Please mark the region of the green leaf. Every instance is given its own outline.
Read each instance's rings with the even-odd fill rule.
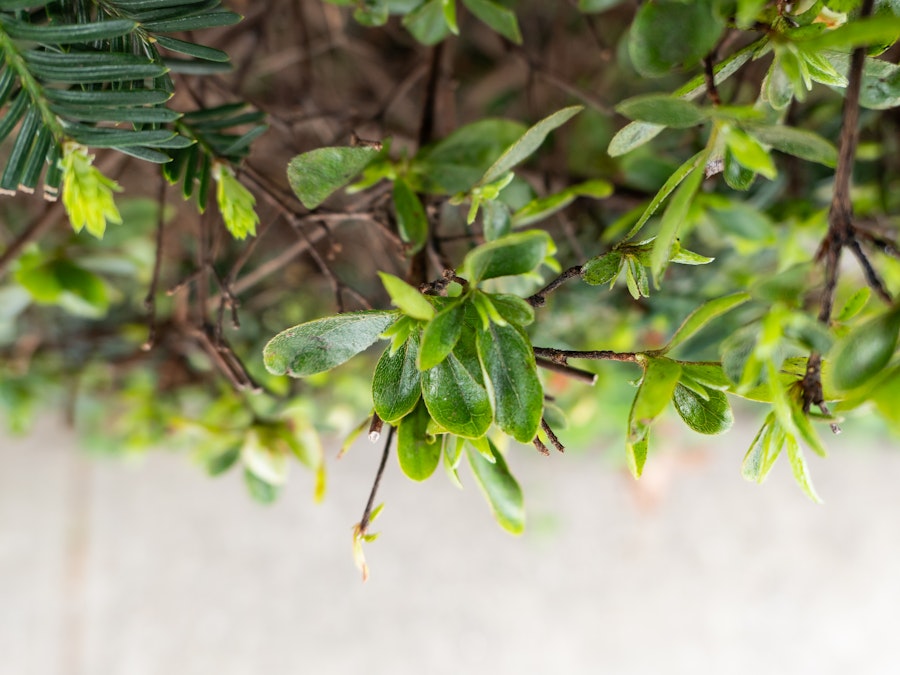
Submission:
[[[208,11],[197,14],[164,20],[142,22],[142,28],[151,33],[165,33],[191,31],[214,27],[231,26],[241,21],[241,15],[228,11]]]
[[[262,425],[255,425],[248,430],[241,448],[241,459],[246,469],[262,481],[270,485],[280,486],[286,482],[288,470],[288,455],[284,452],[280,452],[275,446],[275,437],[272,430]]]
[[[771,180],[777,176],[777,170],[770,155],[759,142],[740,129],[732,127],[728,131],[725,137],[727,147],[733,156],[741,165],[754,172],[762,175]]]
[[[138,25],[135,21],[124,19],[110,19],[103,21],[65,24],[57,23],[37,25],[16,20],[10,17],[0,17],[0,26],[13,39],[38,43],[47,45],[54,44],[72,44],[114,39],[131,34]]]
[[[621,270],[622,264],[622,253],[616,250],[614,250],[591,259],[583,266],[582,277],[585,282],[592,285],[600,285],[614,282]]]
[[[837,150],[834,145],[820,136],[810,131],[781,125],[771,126],[754,126],[746,126],[746,131],[757,140],[782,152],[810,161],[819,163],[829,167],[835,167],[837,160]]]
[[[689,339],[715,318],[748,301],[751,297],[749,293],[740,292],[711,300],[695,310],[686,318],[665,347],[661,351],[666,353]]]
[[[866,305],[871,295],[871,291],[868,286],[864,286],[855,292],[847,301],[839,312],[837,312],[835,320],[842,323],[848,321],[857,315]]]
[[[673,396],[673,403],[678,413],[688,426],[695,431],[702,434],[713,435],[726,432],[732,427],[734,420],[733,414],[726,395],[720,391],[706,390],[707,400],[679,383],[675,388]]]
[[[709,118],[709,112],[691,101],[667,95],[649,94],[634,97],[627,99],[616,106],[616,111],[624,116],[637,121],[674,128],[688,128],[704,122]]]
[[[517,19],[514,12],[500,4],[491,0],[463,0],[463,4],[481,21],[506,38],[517,45],[522,43],[522,38]]]
[[[467,254],[460,268],[460,274],[475,284],[487,279],[531,273],[538,268],[555,249],[554,243],[547,232],[542,230],[530,230],[509,235],[500,239],[480,245]]]
[[[402,240],[409,245],[408,255],[412,255],[420,251],[428,239],[428,219],[423,205],[406,180],[398,178],[394,183],[393,192],[393,202],[397,220],[398,232]]]
[[[647,358],[643,377],[634,402],[632,413],[634,422],[648,425],[665,409],[672,397],[681,373],[681,366],[678,362],[664,358]]]
[[[726,390],[732,387],[732,382],[725,374],[721,364],[713,362],[679,362],[682,368],[683,374],[689,377],[693,380],[703,385],[706,389]]]
[[[582,110],[584,106],[570,106],[554,113],[543,119],[531,127],[496,160],[476,184],[476,186],[488,185],[502,178],[505,174],[534,153],[542,144],[550,132],[562,125]]]
[[[496,448],[492,442],[488,440],[489,445],[494,461],[490,462],[479,453],[467,449],[467,456],[475,479],[486,498],[495,518],[503,528],[513,534],[520,534],[524,531],[525,517],[524,500],[522,490],[509,471],[503,456]]]
[[[272,504],[277,498],[280,490],[279,486],[277,486],[267,483],[256,476],[249,470],[245,468],[244,473],[244,478],[245,484],[251,497],[256,501],[263,504]]]
[[[374,159],[379,151],[376,147],[363,146],[359,147],[330,147],[317,149],[294,157],[289,163],[287,173],[289,182],[293,190],[305,207],[309,209],[315,209],[332,194],[346,185]]]
[[[283,331],[271,339],[263,350],[265,367],[271,373],[277,375],[288,374],[294,377],[302,377],[329,370],[343,363],[372,345],[387,328],[398,319],[398,313],[393,311],[361,311],[336,315],[308,322]]]
[[[214,477],[223,474],[235,464],[240,456],[241,448],[241,444],[237,443],[224,451],[213,456],[206,464],[206,470],[209,475]]]
[[[772,442],[773,430],[777,424],[774,413],[769,413],[757,434],[754,438],[742,462],[742,474],[745,479],[759,483],[763,482],[781,449],[781,443],[774,449]]]
[[[441,443],[437,437],[427,435],[427,430],[430,419],[429,413],[424,403],[420,402],[413,412],[404,417],[401,421],[398,428],[398,458],[401,469],[406,476],[415,481],[424,481],[432,475],[440,462],[441,448]]]
[[[900,17],[880,15],[875,17],[858,18],[832,30],[824,31],[815,37],[801,43],[804,50],[814,52],[818,50],[835,49],[848,50],[863,46],[883,44],[893,44],[900,36]]]
[[[165,36],[156,37],[157,44],[173,52],[183,54],[207,61],[221,63],[225,63],[229,61],[228,54],[221,50],[210,47]]]
[[[532,324],[535,318],[534,309],[527,302],[520,297],[506,294],[485,294],[493,306],[499,314],[506,322],[521,326],[526,326]]]
[[[623,0],[579,0],[578,5],[579,11],[586,13],[599,13],[623,3]]]
[[[419,370],[426,371],[442,362],[450,353],[456,345],[462,333],[464,310],[463,303],[455,302],[436,314],[423,330],[421,346],[419,352]]]
[[[477,438],[483,436],[490,427],[493,417],[490,401],[487,392],[466,369],[452,352],[448,357],[432,368],[423,372],[421,376],[423,398],[433,420],[452,433],[465,438]]]
[[[410,33],[422,44],[432,46],[442,41],[452,32],[457,32],[447,21],[445,15],[445,2],[441,0],[428,0],[403,18],[403,24]],[[454,7],[453,3],[449,3]]]
[[[705,150],[699,152],[681,165],[670,176],[662,187],[653,198],[641,216],[623,240],[628,240],[635,236],[668,196],[691,174],[705,163],[708,154]]]
[[[415,319],[429,321],[435,314],[435,310],[432,305],[419,290],[413,287],[394,275],[384,272],[377,272],[394,305],[398,307],[403,313]]]
[[[859,101],[861,106],[869,109],[884,110],[900,106],[900,66],[880,59],[867,57],[865,61]],[[846,77],[849,70],[850,57],[849,53],[825,51],[822,56],[832,64],[837,72]]]
[[[631,61],[640,74],[649,77],[657,77],[669,74],[673,68],[682,65],[689,67],[697,63],[714,48],[725,26],[724,22],[709,0],[695,0],[691,2],[680,2],[676,0],[659,0],[655,2],[645,2],[639,8],[629,32],[628,48]]]
[[[662,125],[645,123],[646,122],[631,122],[618,131],[612,139],[608,147],[607,152],[611,157],[619,157],[648,142],[654,138],[666,128]]]
[[[846,391],[861,386],[873,378],[887,366],[893,356],[896,349],[900,330],[900,309],[893,309],[856,327],[835,345],[829,359],[832,365],[831,372],[832,383],[835,388]]]
[[[801,449],[796,439],[792,435],[786,434],[785,441],[788,455],[795,480],[807,496],[815,503],[822,503],[821,499],[816,492],[811,480],[806,462]]]
[[[573,202],[578,196],[586,196],[598,199],[606,198],[613,193],[613,187],[609,182],[602,180],[593,180],[572,186],[553,195],[533,200],[514,213],[512,217],[512,224],[514,228],[523,227],[538,222],[563,209]]]
[[[372,393],[375,411],[381,419],[388,423],[395,423],[413,410],[420,397],[420,378],[416,363],[418,352],[418,340],[412,336],[392,355],[389,347],[382,355],[375,369],[372,385]]]
[[[412,161],[411,168],[426,185],[428,191],[454,194],[470,190],[503,151],[518,140],[528,130],[521,123],[510,120],[496,119],[484,119],[458,129],[436,144],[419,152]]]
[[[453,34],[458,35],[459,33],[457,18],[456,0],[441,0],[443,15],[447,25]]]
[[[755,179],[756,174],[739,163],[734,154],[730,149],[726,148],[724,159],[724,171],[723,173],[726,184],[733,189],[743,191],[748,190],[752,185]]]
[[[667,267],[677,240],[678,233],[685,221],[694,198],[704,178],[703,171],[699,167],[688,175],[673,195],[662,217],[659,230],[655,240],[651,255],[651,268],[657,289],[659,288],[662,277]]]
[[[489,396],[493,406],[496,424],[506,433],[522,443],[530,443],[536,434],[540,424],[543,406],[543,389],[537,374],[535,360],[532,347],[515,326],[490,324],[486,330],[477,331],[477,350]]]

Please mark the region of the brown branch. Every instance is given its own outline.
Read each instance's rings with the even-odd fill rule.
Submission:
[[[546,434],[548,438],[553,445],[559,452],[563,453],[565,452],[565,448],[551,428],[545,418],[541,417],[541,427]]]
[[[566,270],[542,289],[525,300],[533,307],[543,307],[546,301],[546,296],[554,291],[570,279],[582,276],[583,266],[575,266]]]
[[[164,242],[164,228],[167,181],[161,173],[157,200],[158,212],[156,225],[155,256],[151,280],[147,295],[143,301],[148,314],[148,336],[141,350],[148,351],[153,348],[157,338],[156,303],[156,294],[158,289]]]
[[[704,66],[704,77],[707,94],[713,106],[717,106],[721,105],[721,99],[715,82],[714,63],[713,53],[709,53],[703,60]]]
[[[605,350],[585,351],[563,350],[548,348],[534,347],[533,351],[536,357],[540,357],[557,364],[567,365],[568,359],[603,360],[607,360],[638,363],[638,353],[624,353]]]
[[[536,448],[542,455],[549,456],[550,452],[546,445],[542,442],[538,436],[534,436],[536,437],[531,441]]]
[[[816,255],[816,259],[825,261],[825,282],[818,319],[828,326],[832,316],[839,274],[840,259],[843,248],[848,247],[858,259],[869,283],[884,300],[891,302],[890,296],[859,245],[853,223],[853,209],[851,197],[852,172],[855,163],[859,137],[860,92],[867,48],[861,47],[854,50],[851,57],[843,110],[838,159],[835,172],[834,187],[828,218],[828,229]],[[803,410],[808,413],[812,405],[816,405],[824,414],[828,414],[821,381],[821,354],[813,351],[808,359],[806,372],[801,383],[803,394]],[[863,0],[860,17],[870,16],[873,10],[874,0]],[[838,432],[840,428],[833,424],[832,431]]]
[[[367,529],[370,522],[375,500],[386,465],[395,429],[393,426],[389,426],[380,463],[371,489],[370,494],[361,519],[356,528],[359,536],[363,536],[367,533]]]
[[[586,383],[592,386],[596,384],[597,376],[596,374],[553,361],[540,357],[536,357],[536,366],[561,374]]]

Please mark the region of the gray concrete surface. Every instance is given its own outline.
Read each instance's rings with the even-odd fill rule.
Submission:
[[[373,577],[361,585],[350,555],[350,526],[358,519],[377,460],[377,448],[360,444],[341,462],[331,462],[329,499],[320,507],[310,503],[311,478],[296,470],[284,499],[269,509],[249,502],[237,474],[211,481],[183,457],[161,452],[139,461],[88,461],[65,430],[47,423],[30,438],[4,442],[0,450],[0,673],[7,675],[246,675],[264,673],[378,674],[636,673],[900,673],[896,636],[900,623],[900,488],[900,454],[895,443],[878,444],[849,430],[837,441],[829,461],[809,460],[824,506],[809,504],[792,484],[783,460],[766,486],[747,485],[737,473],[746,433],[652,457],[640,489],[598,452],[545,458],[521,449],[509,459],[527,491],[530,523],[526,537],[509,537],[496,527],[474,485],[460,492],[438,474],[425,486],[403,480],[393,462],[382,491],[387,507],[378,522],[382,537],[367,549]]]

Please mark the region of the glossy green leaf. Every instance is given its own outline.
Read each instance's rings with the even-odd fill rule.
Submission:
[[[831,372],[831,384],[839,390],[848,390],[861,386],[872,379],[888,365],[896,350],[900,328],[900,309],[893,309],[856,327],[835,345],[829,359],[832,365]]]
[[[190,31],[208,28],[234,25],[241,21],[241,15],[228,11],[203,12],[171,19],[143,22],[142,28],[151,33],[166,33]]]
[[[688,175],[674,193],[661,219],[659,231],[655,240],[651,255],[651,267],[657,288],[659,287],[664,273],[669,263],[679,232],[685,221],[694,198],[705,176],[699,167]]]
[[[746,191],[751,187],[755,179],[756,173],[740,164],[731,150],[726,148],[724,159],[724,169],[723,174],[726,184],[733,189],[741,191]]]
[[[680,2],[676,0],[659,0],[643,3],[638,10],[629,32],[628,49],[632,62],[640,74],[649,77],[657,77],[669,74],[677,66],[691,66],[697,63],[714,48],[725,26],[724,22],[709,0],[695,0],[691,2]]]
[[[397,222],[398,232],[402,240],[409,245],[408,255],[412,255],[419,251],[427,241],[429,228],[427,215],[421,202],[406,180],[399,178],[394,182],[393,193],[393,201]]]
[[[420,402],[413,412],[404,417],[399,424],[397,435],[397,448],[399,464],[404,474],[411,479],[417,481],[424,481],[432,475],[440,462],[441,450],[441,443],[438,438],[427,434],[428,425],[430,418],[429,413],[424,403]]]
[[[701,151],[679,166],[669,177],[653,198],[639,219],[624,238],[625,241],[635,236],[668,196],[689,176],[702,167],[707,157],[706,151]]]
[[[704,122],[709,118],[709,112],[689,100],[668,95],[650,94],[633,97],[627,99],[616,106],[616,111],[624,116],[637,121],[673,128],[685,128],[695,126]]]
[[[110,19],[103,21],[66,24],[62,23],[42,24],[37,25],[16,20],[10,17],[0,17],[0,26],[12,39],[49,44],[66,44],[85,43],[103,40],[109,40],[130,34],[138,26],[137,22],[126,19]]]
[[[418,340],[412,336],[392,355],[389,347],[381,356],[375,369],[372,384],[372,394],[375,411],[381,419],[388,423],[395,423],[413,410],[420,397],[420,377],[416,362],[418,354]]]
[[[650,424],[665,408],[671,399],[681,373],[681,366],[678,362],[665,358],[647,358],[643,378],[635,399],[633,410],[633,418],[635,422]]]
[[[750,293],[741,292],[710,300],[692,312],[684,321],[662,351],[668,352],[692,337],[711,321],[734,308],[750,300]]]
[[[712,390],[706,390],[706,399],[679,383],[675,388],[673,396],[673,403],[679,415],[690,428],[698,433],[712,435],[724,433],[732,427],[734,418],[727,396],[723,392]]]
[[[222,63],[228,62],[229,58],[227,53],[221,50],[210,47],[165,36],[159,36],[155,38],[159,45],[173,52],[188,55],[196,58],[213,62]]]
[[[578,10],[587,13],[597,13],[602,12],[623,3],[624,0],[579,0],[578,5]]]
[[[336,315],[308,322],[283,331],[271,339],[263,350],[265,367],[271,373],[277,375],[288,374],[294,377],[302,377],[329,370],[343,363],[372,345],[387,328],[398,319],[398,313],[393,311],[361,311]]]
[[[819,163],[833,168],[837,161],[837,150],[833,144],[811,131],[780,125],[774,126],[747,126],[746,131],[757,140],[782,152],[810,161]]]
[[[441,363],[450,353],[456,345],[462,333],[464,310],[462,303],[456,302],[437,313],[425,327],[422,334],[422,340],[419,352],[419,369],[426,371]]]
[[[555,249],[554,243],[548,233],[542,230],[531,230],[513,234],[477,247],[467,254],[460,268],[460,275],[475,283],[488,279],[529,273],[537,269]]]
[[[466,438],[478,438],[486,433],[492,422],[493,414],[487,391],[466,369],[456,356],[452,353],[437,365],[421,373],[422,395],[431,417],[439,424],[453,434]]]
[[[413,287],[394,275],[384,272],[377,272],[394,305],[398,307],[403,313],[413,318],[428,321],[435,315],[435,310],[432,305],[419,290]]]
[[[294,157],[289,163],[287,173],[289,182],[293,190],[305,207],[309,209],[315,209],[332,194],[346,185],[373,160],[380,150],[365,145],[359,147],[330,147],[317,149]]]
[[[525,521],[524,500],[522,490],[510,472],[503,456],[488,438],[489,447],[494,460],[490,462],[479,453],[467,449],[467,456],[475,479],[486,498],[495,518],[502,527],[513,534],[520,534],[524,531]]]
[[[621,270],[622,264],[622,254],[618,251],[614,250],[591,259],[583,266],[582,277],[585,282],[592,285],[600,285],[614,282]]]
[[[505,174],[534,153],[539,148],[550,133],[583,110],[583,106],[570,106],[554,113],[543,119],[531,127],[502,154],[490,167],[476,184],[478,186],[488,185],[502,178]]]
[[[594,180],[571,186],[553,195],[533,200],[517,211],[512,216],[512,226],[517,228],[526,226],[543,220],[565,208],[580,196],[585,196],[600,199],[607,197],[613,193],[613,187],[609,182],[602,180]]]
[[[463,0],[463,4],[479,19],[505,38],[516,44],[522,44],[522,38],[515,12],[492,0]]]
[[[440,42],[453,32],[445,17],[443,0],[428,0],[408,14],[403,18],[403,24],[406,28],[420,43],[430,46]]]
[[[499,314],[506,322],[521,326],[526,326],[532,324],[535,318],[534,310],[531,305],[520,297],[506,294],[487,294],[488,299]]]
[[[421,151],[412,161],[412,168],[426,184],[430,191],[442,191],[453,194],[470,190],[503,151],[517,141],[528,129],[520,123],[511,120],[495,119],[484,119],[462,127],[434,145]]]
[[[730,128],[725,138],[728,149],[736,160],[744,167],[769,179],[774,179],[777,174],[777,170],[770,155],[760,143],[742,130],[737,128]]]
[[[832,30],[824,31],[819,35],[802,43],[802,47],[808,51],[831,49],[851,50],[857,47],[882,44],[892,44],[900,38],[900,17],[880,15],[876,17],[859,18],[848,22]]]
[[[536,434],[540,424],[543,406],[543,389],[537,374],[535,360],[531,346],[515,326],[491,324],[486,330],[477,331],[477,350],[489,396],[493,406],[496,425],[503,431],[522,443],[530,443]]]

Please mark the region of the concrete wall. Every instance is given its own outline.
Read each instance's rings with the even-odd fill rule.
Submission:
[[[898,673],[900,662],[894,640],[900,625],[900,456],[897,446],[847,432],[833,443],[831,459],[809,459],[824,506],[813,506],[791,483],[784,458],[764,487],[749,485],[738,475],[747,433],[651,457],[640,491],[601,451],[546,458],[519,448],[509,458],[527,493],[530,523],[527,536],[512,538],[496,527],[471,479],[462,493],[437,474],[424,487],[402,479],[393,461],[382,489],[386,508],[377,525],[383,536],[367,550],[373,578],[361,585],[350,555],[350,528],[360,515],[378,458],[378,449],[363,443],[330,467],[330,493],[324,506],[312,505],[310,477],[297,470],[282,501],[269,509],[250,502],[237,475],[209,480],[184,457],[160,452],[138,462],[88,461],[65,430],[48,423],[27,439],[7,440],[0,449],[0,673],[15,675],[237,675],[265,673],[499,674],[504,673]]]

